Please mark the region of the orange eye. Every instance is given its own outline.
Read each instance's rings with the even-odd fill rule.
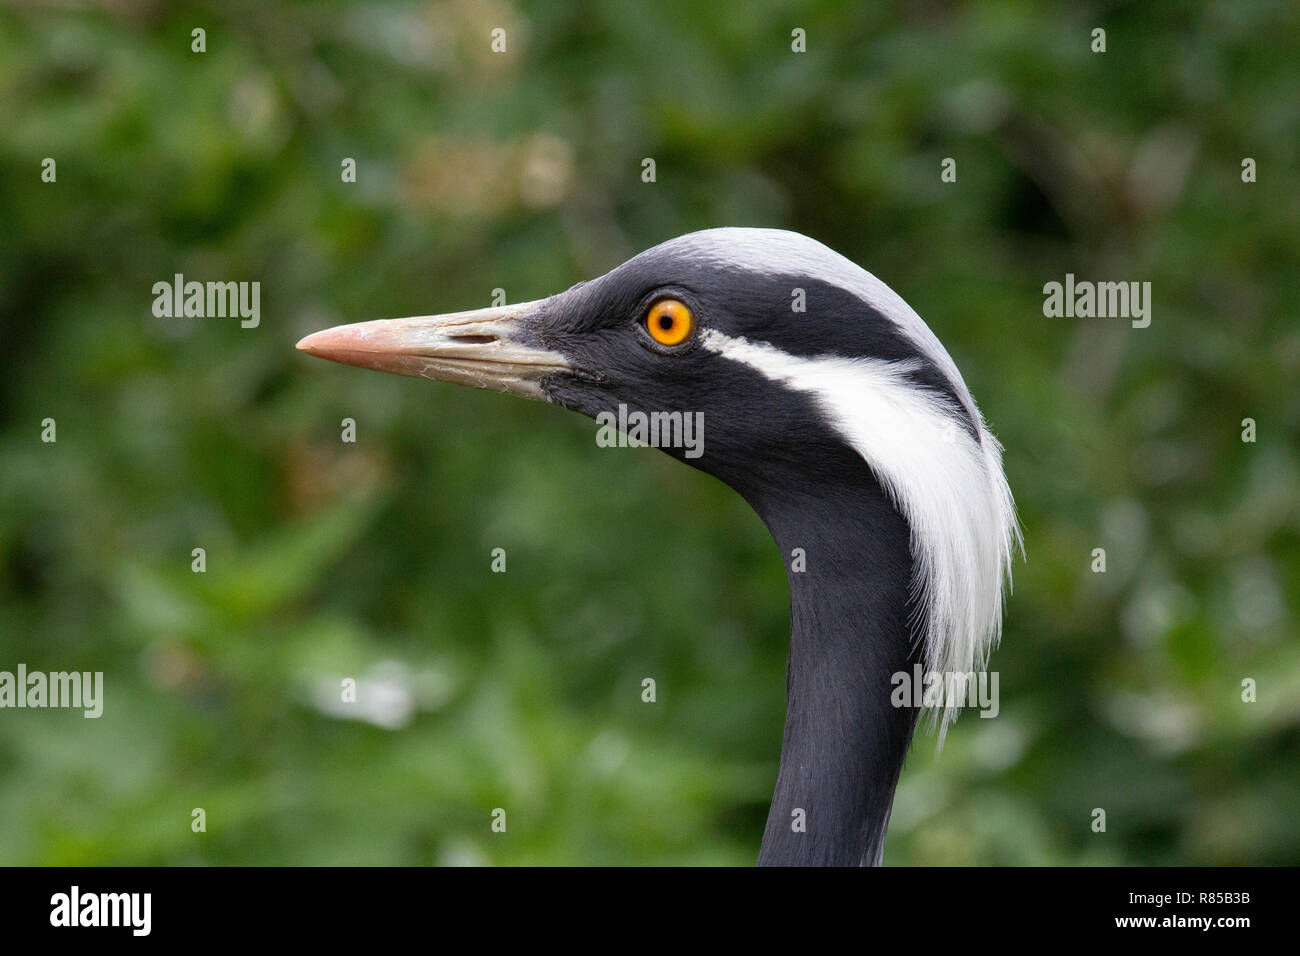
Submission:
[[[656,302],[651,308],[646,319],[646,327],[652,337],[661,345],[670,346],[680,345],[690,337],[694,329],[694,319],[690,308],[680,300],[666,299]]]

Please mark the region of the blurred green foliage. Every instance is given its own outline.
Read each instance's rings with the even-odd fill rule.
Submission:
[[[1284,0],[1051,4],[653,3],[173,3],[108,0],[75,8],[20,4],[0,14],[0,496],[0,668],[104,670],[105,713],[0,710],[0,863],[750,863],[756,855],[781,741],[788,602],[781,560],[758,519],[722,485],[655,452],[597,449],[592,423],[551,406],[325,365],[293,351],[300,335],[340,322],[486,306],[497,287],[515,302],[556,292],[666,238],[715,225],[775,225],[807,233],[865,265],[905,296],[947,345],[1000,439],[1027,534],[1001,651],[1001,717],[960,720],[941,755],[920,739],[903,774],[886,863],[1300,863],[1300,507],[1300,268],[1300,8]],[[152,284],[174,276],[262,282],[262,323],[152,317]],[[1153,283],[1153,323],[1043,317],[1041,286],[1065,276]],[[387,727],[329,715],[341,676],[408,686]],[[507,549],[508,574],[488,573],[494,547]],[[492,808],[508,809],[508,832],[489,832]],[[1107,834],[1090,832],[1092,808],[1108,810]],[[957,183],[939,181],[942,158],[957,158]],[[489,51],[492,28],[506,28],[507,54]],[[1241,182],[1242,157],[1258,161],[1258,183]],[[340,442],[341,419],[356,419],[358,443]],[[1258,703],[1240,702],[1244,677],[1258,681]],[[657,183],[641,182],[641,158],[656,158]],[[645,676],[657,679],[658,703],[639,700]],[[340,182],[343,158],[357,159],[358,182]],[[42,158],[57,160],[57,183],[40,181]],[[206,28],[207,53],[190,52],[193,28]],[[808,53],[791,53],[793,28],[806,29]],[[1089,571],[1095,547],[1107,549],[1107,573]],[[1244,417],[1258,421],[1258,442],[1240,441]],[[194,807],[207,810],[207,833],[190,832]],[[57,443],[40,441],[42,419],[57,420]],[[1096,26],[1107,29],[1107,53],[1089,50]],[[207,573],[190,572],[194,547],[206,549]]]

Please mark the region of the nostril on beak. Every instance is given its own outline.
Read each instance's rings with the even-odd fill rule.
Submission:
[[[480,345],[492,344],[498,341],[497,337],[493,335],[477,334],[465,334],[463,335],[454,335],[448,336],[452,341],[463,344]]]

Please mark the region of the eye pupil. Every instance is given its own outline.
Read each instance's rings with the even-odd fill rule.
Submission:
[[[668,313],[660,316],[659,322],[660,328],[666,331],[670,331],[674,323],[673,319]]]

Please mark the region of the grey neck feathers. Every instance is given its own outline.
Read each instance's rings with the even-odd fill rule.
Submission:
[[[792,627],[787,677],[787,712],[779,772],[758,861],[760,865],[878,865],[894,792],[915,725],[916,711],[891,706],[891,675],[909,669],[917,657],[909,595],[912,567],[908,528],[865,466],[797,493],[746,495],[769,526],[786,561],[790,586]],[[796,547],[806,553],[806,569],[799,572],[790,557]]]

